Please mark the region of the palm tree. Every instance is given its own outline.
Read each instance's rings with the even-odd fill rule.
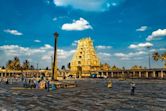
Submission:
[[[2,66],[2,69],[5,69],[5,66]]]
[[[125,67],[123,65],[122,69],[125,70]]]
[[[152,55],[154,60],[157,61],[160,59],[160,54],[158,52],[154,52],[153,55]]]
[[[6,63],[6,68],[11,70],[12,68],[13,70],[12,60],[8,60],[7,65]]]
[[[119,68],[118,67],[114,65],[114,66],[111,67],[111,70],[119,70]]]
[[[106,63],[105,64],[101,64],[100,66],[101,70],[107,71],[110,70],[110,65]]]
[[[160,60],[165,61],[164,65],[166,69],[166,52],[162,53],[164,54],[159,54],[158,52],[154,52],[153,55],[153,59],[156,61]]]
[[[14,59],[12,63],[13,63],[13,66],[14,70],[19,70],[20,68],[20,61],[18,57],[16,57],[18,56],[14,57]]]
[[[24,70],[28,70],[30,68],[30,64],[28,60],[25,60],[23,63],[22,67]]]
[[[162,60],[166,60],[166,52],[162,54],[161,57]]]
[[[45,70],[49,70],[48,65],[45,69]]]
[[[35,69],[33,65],[31,65],[30,68],[30,70],[34,70]]]
[[[164,65],[165,69],[166,67],[166,52],[161,55],[161,60],[165,62]]]
[[[142,69],[142,66],[135,65],[130,68],[132,69]]]

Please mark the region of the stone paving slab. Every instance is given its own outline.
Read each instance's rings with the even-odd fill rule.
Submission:
[[[64,89],[59,89],[53,92],[48,92],[45,90],[38,90],[34,89],[30,90],[12,90],[13,87],[20,87],[22,84],[14,84],[10,85],[0,84],[0,110],[13,111],[166,111],[166,80],[134,80],[136,84],[136,92],[135,96],[130,96],[130,80],[125,81],[113,80],[113,87],[110,89],[105,86],[108,80],[102,79],[94,79],[96,80],[88,79],[82,80],[76,80],[78,87],[74,88]]]

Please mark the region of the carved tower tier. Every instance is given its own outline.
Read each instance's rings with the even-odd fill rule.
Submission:
[[[86,74],[92,72],[90,71],[95,71],[100,69],[100,61],[96,54],[93,44],[93,40],[92,42],[91,38],[84,38],[80,40],[79,41],[77,47],[77,49],[72,59],[71,64],[71,72],[73,72],[73,74],[80,73],[81,71],[81,74]]]

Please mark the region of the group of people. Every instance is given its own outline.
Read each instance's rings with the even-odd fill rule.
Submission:
[[[29,88],[33,89],[31,88],[40,89],[45,89],[49,92],[50,87],[51,87],[53,91],[54,90],[56,89],[56,85],[54,84],[50,84],[50,81],[42,76],[43,77],[37,77],[39,78],[34,77],[32,78],[28,78],[23,76],[21,77],[0,77],[0,84],[5,84],[7,85],[15,83],[21,83],[24,88]]]
[[[130,95],[133,95],[131,96],[135,95],[136,84],[134,82],[130,82]],[[107,86],[108,88],[112,88],[112,84],[113,85],[111,80],[107,82]]]
[[[42,78],[38,79],[34,78],[22,78],[23,87],[27,88],[31,88],[32,90],[32,88],[41,89],[46,89],[49,93],[50,89],[51,86],[52,90],[55,90],[56,89],[56,85],[54,84],[50,84],[50,81],[47,79]]]
[[[28,88],[32,88],[30,89],[34,88],[37,88],[38,87],[38,83],[37,85],[38,81],[31,79],[24,78],[22,79],[23,87]]]
[[[18,82],[22,81],[23,87],[25,88],[29,88],[33,89],[31,88],[41,89],[45,89],[49,92],[51,86],[52,90],[54,90],[56,89],[56,85],[54,84],[50,84],[50,81],[48,79],[44,79],[42,76],[41,78],[37,80],[36,78],[28,78],[24,77],[20,78],[13,77],[7,78],[9,77],[0,77],[0,84],[4,83],[8,85],[9,84],[13,84],[13,82]],[[134,95],[135,94],[136,84],[133,82],[131,82],[130,85],[130,95]],[[111,86],[112,88],[112,84],[111,82]]]
[[[7,77],[0,77],[0,84],[4,83],[7,84],[13,84],[13,82],[16,82],[21,81],[16,77],[9,77],[11,78]]]

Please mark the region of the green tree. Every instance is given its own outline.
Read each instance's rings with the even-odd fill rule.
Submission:
[[[164,66],[166,69],[166,52],[164,52],[161,56],[161,60],[164,61]]]
[[[22,66],[23,70],[28,70],[30,67],[30,62],[27,60],[24,61]]]
[[[6,68],[10,70],[14,69],[13,68],[12,60],[8,60],[7,65],[6,63]]]
[[[118,67],[114,65],[114,66],[111,67],[111,70],[119,70],[121,68],[118,68]]]
[[[2,69],[5,69],[5,66],[2,66]]]
[[[44,69],[49,70],[48,66]]]
[[[153,54],[153,58],[156,62],[160,60],[163,61],[164,61],[164,66],[166,69],[166,52],[165,52],[161,54],[157,53],[159,52],[154,52]]]
[[[18,57],[16,57],[18,56],[14,57],[14,59],[12,63],[13,63],[13,69],[15,70],[19,70],[21,65],[20,66],[20,61]]]
[[[30,70],[34,70],[35,69],[33,65],[30,65]]]
[[[8,60],[7,65],[6,63],[6,68],[12,70],[19,70],[20,68],[21,67],[19,58],[16,56],[16,58],[15,56],[13,60]]]
[[[142,66],[135,65],[130,68],[132,69],[142,69]]]
[[[152,56],[155,61],[158,61],[160,58],[160,54],[158,52],[154,52]]]
[[[125,67],[123,65],[122,69],[125,70]]]

